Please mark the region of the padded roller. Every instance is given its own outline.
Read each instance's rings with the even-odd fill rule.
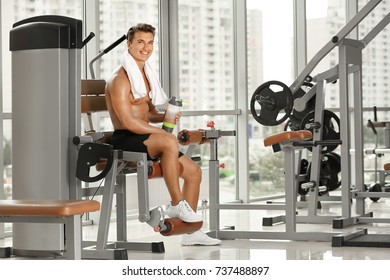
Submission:
[[[149,179],[158,177],[162,177],[163,175],[161,165],[162,164],[158,161],[153,161],[152,165],[148,166],[148,177]],[[179,161],[179,174],[180,176],[183,172],[183,166]]]
[[[200,130],[183,130],[179,132],[177,137],[179,144],[183,145],[198,144],[200,144],[199,145],[204,143],[208,141],[206,140],[208,139],[204,138],[204,130],[198,129]]]
[[[161,167],[160,162],[153,162],[151,166],[148,166],[148,177],[149,179],[157,177],[162,177],[162,171]]]
[[[183,234],[192,233],[198,230],[202,227],[203,223],[201,220],[201,222],[189,223],[185,222],[178,218],[169,218],[164,220],[164,223],[167,228],[165,231],[160,231],[160,234],[164,236],[179,235]]]

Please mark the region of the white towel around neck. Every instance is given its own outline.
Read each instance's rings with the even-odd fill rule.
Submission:
[[[144,97],[148,94],[146,88],[144,80],[141,71],[133,57],[129,53],[127,49],[123,55],[122,65],[126,72],[131,84],[131,88],[134,98],[138,99]],[[162,105],[167,103],[168,99],[162,87],[156,74],[147,60],[144,67],[145,73],[149,82],[151,90],[149,95],[154,105]]]

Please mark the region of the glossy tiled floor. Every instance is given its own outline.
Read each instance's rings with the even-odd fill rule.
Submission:
[[[349,247],[332,247],[330,242],[321,242],[273,240],[247,240],[243,239],[225,240],[218,246],[180,246],[180,236],[165,237],[153,231],[147,224],[143,224],[135,220],[128,220],[128,240],[133,241],[152,242],[164,241],[165,253],[154,253],[135,251],[128,251],[129,259],[138,260],[246,260],[265,259],[273,261],[292,260],[390,260],[390,252],[389,248]],[[221,211],[221,226],[235,226],[237,230],[266,231],[279,231],[285,229],[283,224],[267,227],[262,227],[262,217],[274,216],[276,212],[271,211],[237,210]],[[339,230],[332,229],[330,224],[298,224],[297,229],[303,232],[307,230],[325,232],[352,232],[361,227],[368,228],[369,233],[381,233],[390,234],[390,224],[360,224]],[[373,212],[374,217],[390,218],[390,200],[382,198],[375,203],[366,198],[366,209]],[[340,211],[340,204],[336,202],[323,202],[319,215],[337,215]],[[93,240],[97,234],[97,225],[84,226],[84,239]],[[0,239],[0,246],[11,245],[11,238]],[[110,229],[110,237],[113,241],[115,237],[115,224],[113,223]],[[208,220],[208,211],[202,211],[206,221]],[[208,232],[208,222],[205,222],[203,230]],[[303,214],[305,209],[298,211]]]

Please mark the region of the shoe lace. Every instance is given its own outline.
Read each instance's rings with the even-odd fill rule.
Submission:
[[[186,201],[182,201],[184,202],[182,203],[181,204],[183,209],[184,207],[184,210],[191,212],[193,212],[192,208],[190,207]]]

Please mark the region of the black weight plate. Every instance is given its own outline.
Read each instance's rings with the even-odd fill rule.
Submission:
[[[319,186],[326,186],[326,191],[320,192],[319,191],[319,195],[323,195],[331,191],[335,190],[341,186],[341,163],[340,156],[337,154],[332,152],[327,154],[323,155],[320,165],[320,171]],[[311,164],[310,162],[307,170],[307,174],[308,180],[310,180]]]
[[[340,140],[340,120],[338,116],[333,112],[328,110],[324,110],[323,121],[321,125],[322,129],[322,140]],[[304,117],[301,123],[300,129],[305,130],[310,130],[314,134],[312,128],[307,128],[306,124],[307,125],[315,123],[314,122],[315,111],[312,111]],[[322,153],[324,154],[329,153],[333,151],[337,148],[337,145],[328,145],[330,146],[322,145]],[[309,150],[312,151],[312,147],[308,147]]]
[[[272,126],[277,125],[282,123],[290,116],[293,106],[293,100],[291,90],[284,83],[277,81],[269,81],[259,86],[254,93],[251,99],[250,106],[251,111],[252,115],[256,121],[263,125],[268,126]],[[283,115],[280,117],[281,113]]]

